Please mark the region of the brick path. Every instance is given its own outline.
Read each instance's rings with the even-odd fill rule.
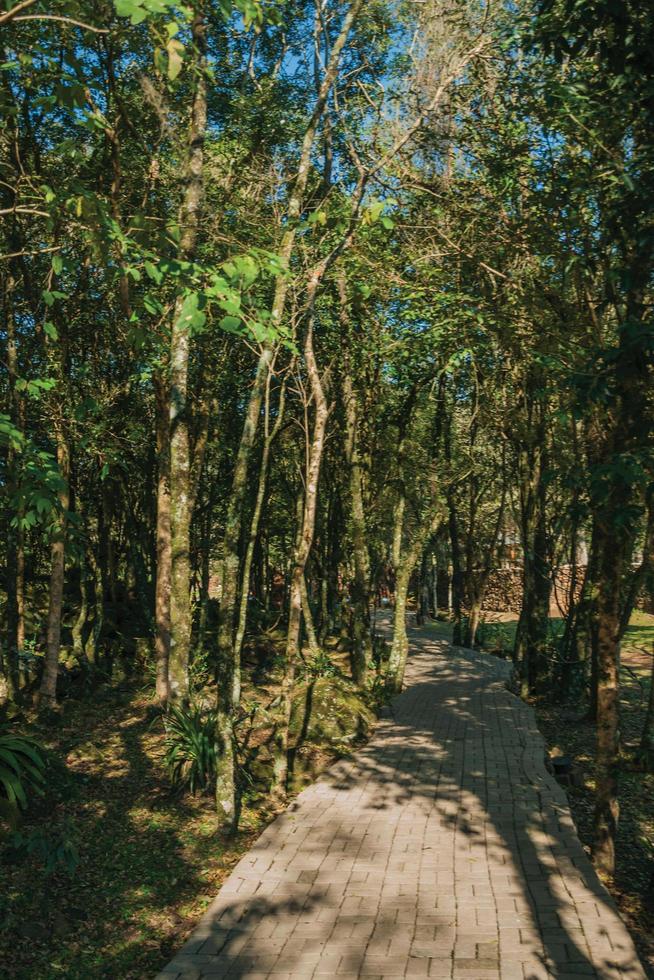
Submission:
[[[266,829],[250,852],[242,858],[186,945],[157,980],[220,978],[285,980],[332,976],[340,980],[417,977],[518,980],[645,977],[630,937],[609,896],[596,877],[576,835],[564,793],[543,767],[544,747],[531,710],[504,689],[505,664],[489,656],[454,649],[423,631],[411,630],[412,649],[405,691],[393,702],[392,717],[381,720],[371,741],[350,760],[340,762],[296,799],[291,808]]]

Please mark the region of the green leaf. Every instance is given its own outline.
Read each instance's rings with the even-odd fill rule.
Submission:
[[[58,332],[54,324],[50,321],[46,321],[43,326],[44,331],[47,336],[56,341],[58,338]]]
[[[161,283],[163,279],[163,274],[160,269],[151,262],[146,260],[144,263],[144,268],[147,275],[158,284],[162,284]]]
[[[163,312],[163,306],[157,298],[149,294],[146,294],[143,299],[143,305],[146,311],[154,315],[161,315]]]
[[[221,318],[219,322],[219,327],[226,332],[235,333],[241,333],[242,327],[242,321],[237,317],[228,315]]]
[[[184,46],[178,39],[171,38],[166,45],[166,49],[168,57],[168,78],[172,81],[176,79],[182,70],[183,64]]]
[[[220,307],[228,314],[233,315],[240,313],[241,305],[240,298],[236,293],[229,297],[221,300],[219,302]]]
[[[184,300],[176,322],[177,329],[186,329],[192,332],[199,330],[203,327],[206,321],[206,317],[200,307],[204,300],[198,293],[193,292],[186,295]]]

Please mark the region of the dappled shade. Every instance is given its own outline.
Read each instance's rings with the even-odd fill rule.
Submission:
[[[449,647],[426,632],[413,631],[406,690],[393,702],[393,718],[383,720],[366,748],[333,767],[262,834],[254,848],[241,860],[184,948],[160,975],[160,980],[188,976],[431,976],[538,980],[575,975],[639,980],[645,976],[630,937],[577,839],[564,792],[544,768],[544,745],[530,709],[505,689],[506,665],[492,657]]]

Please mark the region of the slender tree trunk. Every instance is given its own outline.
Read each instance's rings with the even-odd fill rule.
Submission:
[[[69,503],[70,458],[68,444],[60,421],[56,428],[57,450],[57,461],[62,484],[58,494],[58,500],[60,511],[52,537],[51,550],[51,569],[50,576],[46,650],[39,697],[40,704],[45,707],[55,707],[57,694],[57,682],[59,663],[65,565],[66,526]]]
[[[235,832],[238,818],[236,790],[233,716],[238,707],[237,694],[240,700],[240,653],[236,656],[234,629],[240,580],[240,558],[239,549],[249,464],[254,445],[263,392],[272,361],[272,352],[268,351],[260,359],[254,384],[250,397],[233,476],[224,534],[216,676],[217,682],[217,716],[216,727],[217,749],[217,770],[216,795],[218,818],[222,827],[229,832]],[[247,604],[247,584],[243,583],[246,590],[243,602]]]
[[[597,866],[608,875],[612,875],[615,867],[615,842],[619,812],[617,793],[617,768],[619,748],[619,645],[621,581],[624,568],[624,545],[619,534],[606,520],[606,514],[601,523],[598,536],[599,565],[598,612],[598,674],[597,697],[597,758],[594,860]]]
[[[301,536],[295,551],[291,577],[289,612],[285,657],[285,665],[280,697],[280,717],[274,739],[274,771],[273,794],[278,801],[285,799],[287,790],[288,768],[288,743],[296,665],[299,651],[304,575],[314,536],[320,472],[328,417],[328,407],[313,347],[313,309],[318,283],[317,279],[309,285],[309,319],[304,347],[304,353],[315,409],[314,421],[307,470]]]
[[[89,607],[88,570],[86,556],[82,551],[79,560],[79,602],[78,613],[71,631],[73,646],[73,652],[80,661],[86,660],[84,638],[84,631],[87,625],[89,617]],[[79,522],[84,524],[84,515],[79,494],[77,494],[74,502],[75,512]]]
[[[24,532],[21,522],[23,515],[21,507],[16,514],[18,526],[13,528],[8,521],[6,549],[6,588],[7,600],[6,619],[7,625],[5,646],[7,657],[7,678],[9,695],[13,700],[18,696],[20,684],[19,651],[24,647]],[[20,397],[16,387],[18,365],[14,315],[11,306],[10,292],[14,281],[10,278],[4,293],[5,319],[7,335],[7,367],[9,387],[9,410],[13,424],[22,431],[22,409]],[[10,493],[18,490],[19,455],[11,444],[7,451],[7,472]]]
[[[546,661],[551,586],[549,569],[546,512],[545,473],[547,464],[545,404],[535,401],[529,386],[536,383],[530,378],[525,396],[529,432],[528,443],[519,448],[518,477],[520,484],[520,525],[523,556],[523,596],[514,649],[514,662],[520,673],[521,694],[525,697],[534,691],[546,671]]]
[[[450,539],[452,568],[451,583],[451,606],[453,617],[453,628],[452,641],[454,645],[461,645],[463,641],[463,607],[464,603],[463,588],[464,575],[462,562],[457,510],[453,494],[448,493],[447,497],[448,505],[448,524]]]
[[[395,601],[393,625],[393,635],[387,670],[388,688],[394,693],[399,693],[402,689],[408,653],[408,638],[406,628],[406,608],[409,585],[412,573],[423,552],[425,545],[436,531],[441,515],[437,513],[417,531],[405,552],[401,556],[395,572]]]
[[[408,591],[413,566],[409,554],[398,565],[395,577],[395,601],[393,617],[393,633],[387,671],[388,686],[390,691],[398,694],[402,689],[404,675],[408,653],[408,639],[406,625],[406,610]]]
[[[235,672],[238,668],[235,661],[234,636],[240,564],[239,547],[247,482],[247,471],[255,441],[262,402],[274,355],[272,347],[266,343],[262,347],[247,409],[233,477],[223,548],[224,555],[218,647],[217,688],[217,742],[218,748],[217,809],[219,820],[227,830],[235,830],[237,816],[232,717],[238,706],[234,701]],[[330,52],[329,59],[313,110],[303,137],[297,173],[287,207],[287,227],[281,239],[279,253],[283,266],[289,268],[297,233],[297,221],[301,213],[311,167],[311,155],[318,128],[326,107],[330,92],[337,76],[342,50],[364,0],[353,0]],[[289,277],[284,273],[276,281],[270,319],[273,325],[282,323],[290,282]]]
[[[425,625],[430,613],[430,601],[431,597],[430,582],[431,575],[430,560],[430,555],[427,551],[423,556],[420,566],[420,572],[417,602],[416,625]]]
[[[238,704],[240,700],[240,661],[246,626],[249,586],[253,559],[265,497],[271,448],[283,424],[285,404],[286,380],[281,384],[277,416],[274,426],[270,429],[270,374],[266,389],[264,428],[264,439],[255,504],[251,522],[241,578],[241,590],[238,619],[233,658],[234,663],[233,704]]]
[[[104,630],[105,614],[104,591],[104,582],[103,575],[98,563],[95,547],[91,544],[87,551],[87,559],[91,581],[93,582],[93,620],[92,629],[86,645],[86,653],[88,660],[96,666],[99,662],[101,642]],[[98,520],[98,533],[101,529],[101,521]]]
[[[574,641],[575,631],[575,625],[579,603],[577,597],[577,588],[579,577],[578,557],[579,537],[579,519],[576,512],[579,491],[575,490],[573,502],[574,507],[571,531],[570,552],[570,576],[567,592],[566,614],[563,638],[561,642],[561,653],[563,661],[561,671],[562,698],[568,698],[572,692],[576,679],[575,675],[578,668]]]
[[[617,777],[619,758],[619,674],[620,642],[625,616],[625,575],[630,569],[636,528],[624,518],[634,511],[635,481],[625,476],[623,468],[615,465],[628,453],[630,459],[644,457],[651,447],[651,429],[642,422],[650,417],[652,371],[646,331],[634,334],[632,325],[645,322],[647,313],[643,297],[651,272],[651,262],[639,252],[630,272],[636,285],[640,276],[640,288],[634,287],[625,304],[625,320],[620,326],[618,354],[614,362],[616,396],[612,412],[607,413],[608,434],[600,463],[609,472],[608,480],[597,501],[599,583],[597,609],[598,633],[597,736],[597,759],[594,861],[607,875],[613,875],[615,868],[615,843],[619,813]]]
[[[551,580],[548,556],[548,542],[545,518],[544,488],[539,486],[539,500],[537,524],[534,539],[532,568],[533,572],[533,598],[529,608],[530,617],[527,622],[527,643],[529,648],[528,667],[528,682],[530,692],[536,690],[546,675],[548,670],[547,655],[547,643],[549,623],[549,611],[551,592]]]
[[[313,612],[311,606],[309,592],[306,580],[306,576],[303,576],[301,585],[302,601],[302,614],[307,636],[307,642],[311,653],[314,657],[319,653],[320,649],[314,621]]]
[[[467,625],[463,642],[464,646],[471,648],[475,647],[476,637],[481,617],[481,598],[477,595],[469,599]]]
[[[170,469],[169,393],[163,379],[158,375],[154,377],[155,393],[157,464],[156,546],[155,613],[155,639],[156,695],[161,704],[165,704],[169,698],[168,681],[171,629],[171,555]]]
[[[86,654],[84,636],[84,632],[87,626],[89,618],[89,603],[88,570],[85,557],[80,559],[80,601],[78,614],[72,629],[73,651],[79,659],[86,659]]]
[[[342,273],[338,278],[341,323],[346,341],[343,353],[343,367],[341,373],[341,382],[346,428],[346,458],[348,465],[348,480],[350,499],[350,526],[354,564],[354,579],[352,592],[353,626],[352,672],[355,683],[362,687],[366,684],[368,664],[372,663],[373,653],[370,613],[370,556],[368,546],[364,499],[363,469],[359,445],[359,412],[358,397],[352,375],[353,368],[350,354],[351,340],[351,329],[347,304],[346,278]]]
[[[170,500],[171,554],[170,597],[170,641],[168,683],[168,696],[174,700],[187,701],[189,694],[188,670],[192,633],[190,538],[192,511],[192,494],[188,389],[190,338],[188,325],[181,320],[184,297],[179,296],[175,305],[171,334],[170,359]],[[181,231],[179,257],[185,260],[192,258],[196,245],[203,192],[204,141],[207,117],[206,72],[206,24],[198,15],[194,20],[192,32],[195,55],[196,77],[188,144],[185,186],[179,220]]]

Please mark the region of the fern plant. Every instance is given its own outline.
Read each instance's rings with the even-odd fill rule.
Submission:
[[[203,709],[199,704],[186,707],[172,705],[164,718],[165,737],[165,760],[173,785],[180,790],[188,790],[194,794],[208,789],[216,775],[216,749],[215,738],[216,712]]]
[[[0,732],[0,801],[4,800],[6,804],[3,810],[15,810],[26,807],[28,794],[31,791],[39,794],[43,793],[44,773],[46,763],[40,746],[36,741],[26,736],[20,736],[5,732]]]

